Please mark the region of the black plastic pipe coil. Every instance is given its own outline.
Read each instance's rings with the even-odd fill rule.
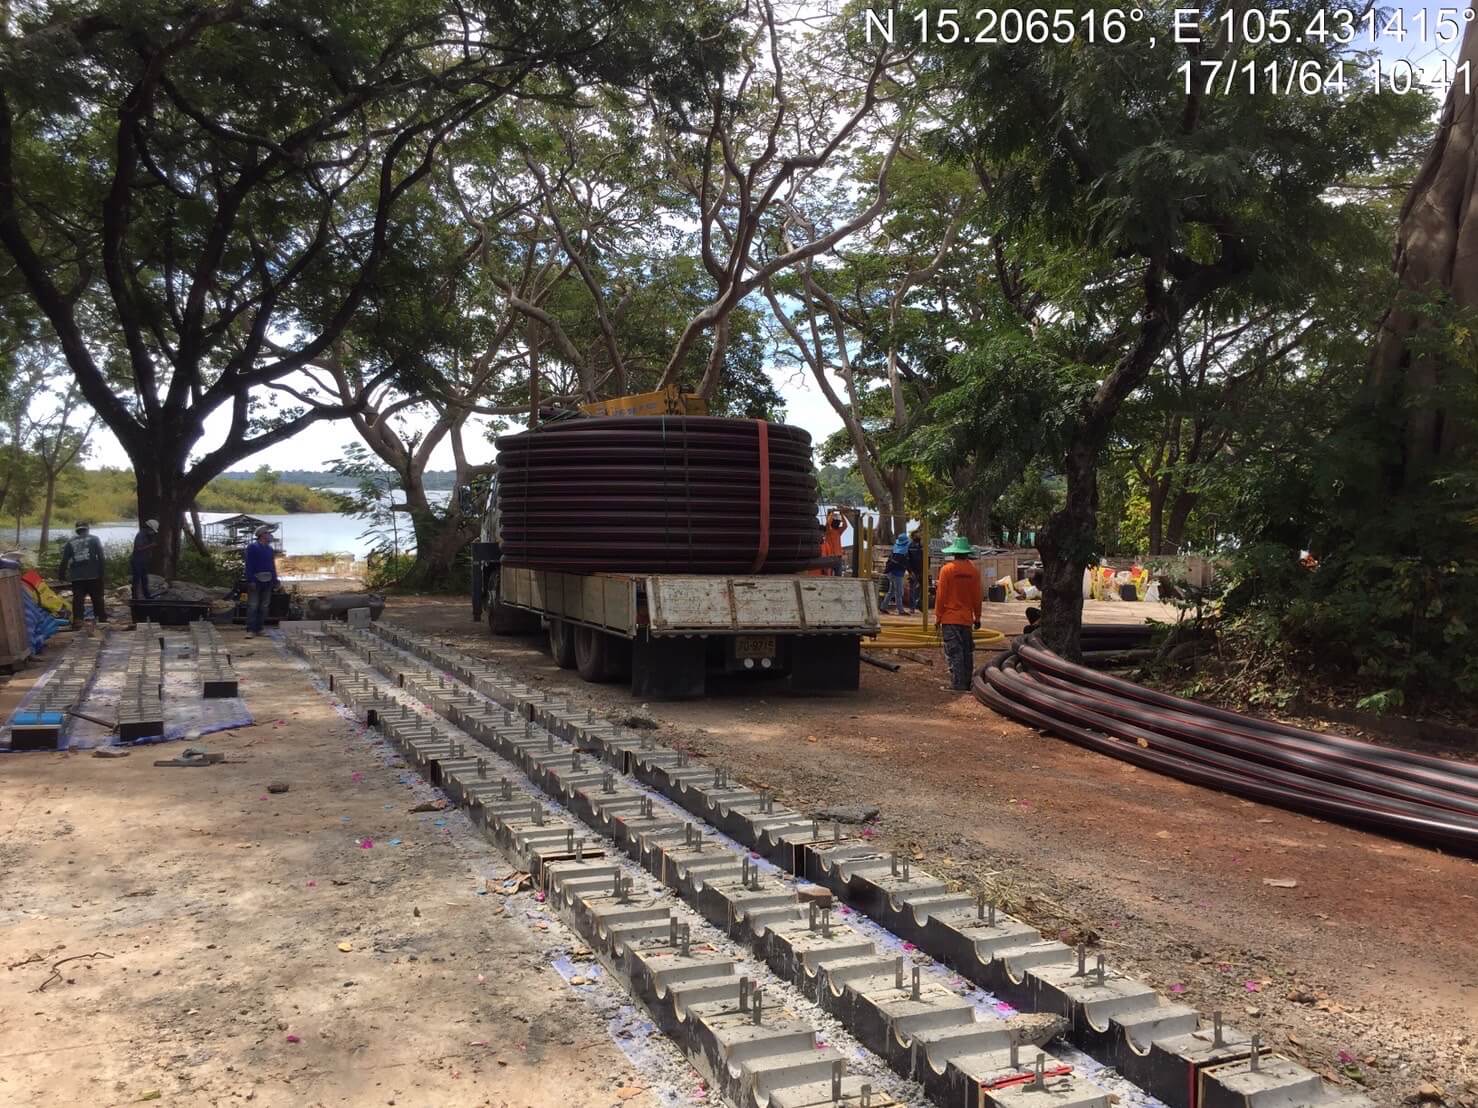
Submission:
[[[755,420],[683,416],[581,418],[549,424],[532,431],[498,438],[498,503],[504,562],[577,572],[794,573],[817,559],[820,537],[810,435],[798,428]]]
[[[1313,815],[1478,856],[1478,766],[1385,747],[1340,735],[1326,734],[1247,716],[1166,694],[1066,661],[1026,637],[982,668],[974,679],[975,696],[1001,714],[1096,751],[1186,781]]]

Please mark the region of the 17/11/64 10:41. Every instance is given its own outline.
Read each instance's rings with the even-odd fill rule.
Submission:
[[[1183,62],[1176,70],[1188,95],[1196,91],[1204,95],[1267,92],[1279,95],[1344,93],[1351,82],[1351,73],[1360,84],[1382,91],[1405,94],[1424,87],[1411,63],[1403,58],[1388,63],[1378,59],[1357,66],[1341,60],[1327,65],[1311,60],[1295,63],[1214,60],[1203,59]],[[1453,63],[1445,58],[1441,63],[1439,77],[1433,83],[1442,87],[1457,85],[1465,95],[1472,92],[1474,75],[1471,62]]]

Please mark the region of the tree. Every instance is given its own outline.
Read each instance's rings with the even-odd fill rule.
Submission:
[[[1473,444],[1473,424],[1453,410],[1454,392],[1471,392],[1475,385],[1473,363],[1452,362],[1441,354],[1451,346],[1440,333],[1451,319],[1450,310],[1478,314],[1478,123],[1478,94],[1471,74],[1478,72],[1478,24],[1468,23],[1456,68],[1458,77],[1450,86],[1431,146],[1401,209],[1394,263],[1400,294],[1385,316],[1371,362],[1370,395],[1374,405],[1401,413],[1400,451],[1392,466],[1388,487],[1398,494],[1428,478],[1434,468]]]
[[[953,318],[940,329],[941,316],[959,312],[956,259],[978,190],[969,175],[910,146],[896,159],[890,174],[888,204],[877,222],[822,259],[805,259],[793,274],[767,279],[764,292],[779,328],[778,356],[803,362],[843,424],[847,445],[881,515],[881,537],[888,539],[910,518],[907,500],[908,461],[895,450],[938,387],[939,346],[946,333],[958,338],[969,322]],[[784,237],[800,226],[812,235],[823,215],[791,202]],[[950,507],[967,508],[965,500]]]
[[[1319,677],[1332,674],[1370,689],[1369,705],[1384,708],[1423,699],[1442,701],[1478,692],[1478,469],[1472,428],[1478,424],[1478,286],[1472,261],[1478,240],[1473,173],[1478,165],[1478,104],[1460,69],[1398,216],[1394,264],[1367,318],[1380,326],[1344,358],[1329,358],[1322,377],[1338,386],[1332,396],[1298,404],[1300,426],[1314,433],[1289,440],[1240,472],[1238,569],[1223,606],[1231,626],[1244,632],[1273,663]],[[1478,38],[1469,27],[1458,64],[1478,64]],[[1301,543],[1314,551],[1318,568],[1304,570],[1293,558]]]
[[[58,396],[55,409],[35,426],[32,446],[44,487],[39,537],[37,547],[38,555],[44,554],[48,547],[52,514],[57,504],[57,487],[59,479],[86,456],[90,438],[97,422],[96,415],[90,413],[84,421],[81,417],[82,398],[76,382],[69,380]]]
[[[675,104],[691,93],[704,69],[725,67],[730,45],[721,17],[725,7],[628,0],[576,0],[556,6],[524,0],[408,5],[382,0],[347,5],[325,0],[227,0],[212,6],[182,0],[50,0],[6,23],[0,101],[0,238],[31,300],[45,317],[84,396],[130,455],[137,478],[139,514],[162,520],[157,569],[171,570],[178,555],[181,513],[210,479],[252,454],[350,408],[327,405],[276,407],[262,393],[329,350],[352,320],[418,294],[403,218],[449,142],[506,101],[525,95],[568,98],[579,85],[642,79],[656,103]],[[224,440],[201,450],[207,417],[222,410],[231,417]],[[387,379],[405,367],[393,363],[377,369]]]
[[[1082,572],[1096,552],[1099,463],[1125,402],[1147,379],[1182,321],[1214,296],[1239,293],[1241,310],[1286,305],[1310,277],[1311,244],[1340,233],[1344,214],[1328,194],[1330,186],[1388,153],[1423,110],[1420,98],[1360,87],[1365,78],[1345,46],[1296,39],[1287,43],[1223,41],[1211,9],[1198,41],[1175,48],[1169,5],[1154,5],[1141,22],[1125,27],[1124,42],[994,46],[934,47],[932,57],[955,73],[961,90],[952,136],[991,196],[995,217],[991,236],[1020,278],[1012,302],[1036,305],[1021,315],[1017,339],[997,342],[998,359],[975,359],[976,392],[994,406],[1023,404],[999,386],[1003,374],[1033,397],[1026,405],[1048,415],[1040,437],[1065,480],[1065,499],[1036,537],[1044,562],[1043,638],[1049,646],[1071,657],[1078,653]],[[1292,97],[1244,81],[1206,82],[1210,65],[1297,66],[1310,61],[1328,71],[1342,60],[1357,95],[1326,88]],[[1045,359],[1052,364],[1051,378],[1035,382],[1019,372],[1024,363]],[[1174,66],[1182,59],[1191,64],[1184,79]]]
[[[549,113],[530,129],[525,166],[540,199],[536,222],[549,228],[570,268],[571,284],[583,285],[587,344],[568,342],[569,325],[517,298],[509,301],[539,324],[552,354],[580,369],[584,398],[593,400],[604,372],[616,391],[635,391],[645,357],[660,354],[654,387],[682,384],[707,400],[720,396],[739,326],[746,325],[745,301],[761,292],[769,280],[831,249],[873,221],[886,203],[888,174],[903,128],[883,128],[883,110],[893,94],[893,71],[904,63],[901,52],[885,48],[856,49],[846,33],[851,16],[826,9],[806,19],[785,19],[768,0],[759,0],[733,21],[742,39],[736,68],[713,73],[698,105],[669,110],[647,97],[581,105],[578,114]],[[639,292],[655,273],[669,275],[684,299],[696,295],[660,348],[629,352],[619,332],[641,320]],[[841,162],[877,145],[883,147],[862,189],[831,173]],[[829,218],[824,225],[789,219],[807,204],[825,205]],[[673,235],[663,225],[695,229]],[[623,242],[620,229],[636,232]]]

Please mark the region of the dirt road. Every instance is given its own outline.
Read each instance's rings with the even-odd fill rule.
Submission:
[[[471,621],[466,600],[396,599],[388,614],[496,661],[526,680],[569,688],[614,719],[637,714],[658,723],[661,740],[725,762],[746,783],[771,788],[786,802],[807,811],[830,804],[866,802],[880,807],[879,841],[922,856],[930,869],[976,887],[992,887],[1047,933],[1099,942],[1113,960],[1178,999],[1227,1018],[1336,1082],[1366,1089],[1380,1104],[1396,1104],[1433,1082],[1451,1105],[1478,1106],[1478,864],[1186,785],[1078,749],[995,716],[972,698],[940,690],[945,670],[907,660],[897,675],[863,666],[861,693],[827,700],[743,689],[696,702],[640,705],[619,687],[585,685],[572,673],[558,670],[532,639],[494,639]]]
[[[85,753],[0,755],[0,1105],[216,1104],[329,1105],[651,1106],[670,1090],[688,1102],[698,1081],[661,1037],[644,1035],[621,994],[579,961],[580,948],[530,893],[505,898],[498,882],[510,870],[460,814],[409,811],[431,794],[378,744],[339,717],[298,667],[272,645],[227,632],[256,726],[202,740],[232,760],[208,768],[155,768],[185,744],[136,748],[127,758],[104,760]]]

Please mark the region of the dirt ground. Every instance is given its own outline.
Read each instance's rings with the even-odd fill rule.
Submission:
[[[1381,1105],[1414,1098],[1428,1081],[1453,1105],[1478,1105],[1478,863],[1179,783],[1085,751],[1000,718],[969,696],[946,692],[942,658],[927,666],[904,655],[898,674],[863,666],[860,693],[830,698],[799,697],[743,685],[698,702],[637,704],[620,686],[591,686],[556,668],[534,639],[493,638],[471,619],[466,599],[397,598],[386,614],[503,664],[524,679],[567,688],[614,719],[636,714],[656,722],[660,739],[729,765],[735,775],[805,811],[839,803],[875,803],[879,841],[918,856],[928,868],[973,886],[991,888],[1047,933],[1101,943],[1113,962],[1201,1011],[1223,1010],[1228,1020],[1341,1085],[1364,1088]],[[1092,604],[1092,621],[1133,618],[1140,605]],[[1019,632],[1022,605],[992,605],[994,624]]]
[[[459,813],[411,813],[430,792],[315,691],[303,671],[267,641],[240,642],[234,658],[256,725],[201,740],[231,760],[208,768],[155,768],[153,759],[178,754],[183,742],[138,748],[119,760],[67,753],[0,755],[0,1105],[214,1104],[489,1106],[656,1105],[666,1088],[616,1044],[632,1017],[619,990],[570,971],[571,936],[527,894],[505,898],[496,883],[510,870]],[[642,1048],[668,1068],[677,1057],[659,1036]],[[273,781],[290,785],[287,793],[268,794]],[[678,1059],[678,1081],[695,1080]]]

